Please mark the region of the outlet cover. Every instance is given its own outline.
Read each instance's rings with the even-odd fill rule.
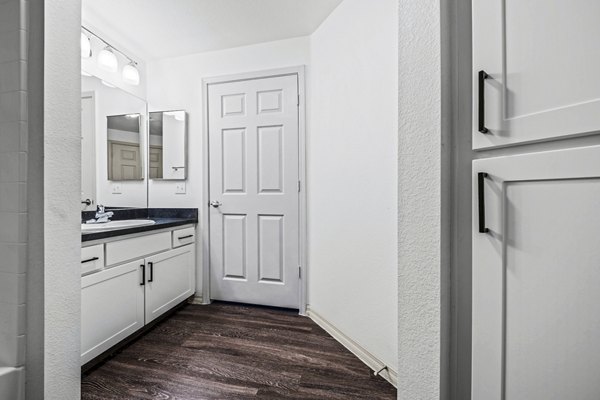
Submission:
[[[176,187],[175,194],[186,194],[186,186],[185,181],[180,182],[176,183]]]
[[[121,184],[113,184],[112,187],[112,194],[122,194]]]

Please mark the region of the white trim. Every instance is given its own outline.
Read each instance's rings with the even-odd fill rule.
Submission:
[[[379,375],[397,388],[398,377],[398,373],[359,344],[345,334],[330,322],[313,310],[307,305],[306,315],[322,328],[347,349],[365,364],[374,371],[378,371],[384,367],[388,367],[379,374]]]
[[[202,201],[199,225],[202,231],[202,263],[203,271],[202,292],[203,304],[210,304],[210,222],[207,214],[210,199],[209,164],[208,88],[209,85],[214,84],[291,75],[297,75],[298,81],[298,93],[300,97],[299,112],[299,178],[301,182],[301,191],[299,195],[299,261],[302,272],[300,280],[299,315],[305,315],[307,306],[307,278],[308,274],[307,223],[306,144],[306,105],[305,72],[306,66],[301,66],[257,71],[223,76],[202,78],[202,106],[204,130],[203,135],[203,178]]]
[[[190,304],[199,305],[205,305],[203,301],[203,296],[201,295],[195,295],[192,299],[188,300],[189,305]]]

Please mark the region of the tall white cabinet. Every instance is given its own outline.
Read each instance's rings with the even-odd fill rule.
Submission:
[[[596,43],[600,33],[600,2],[593,0],[554,1],[526,0],[473,0],[473,149],[480,150],[511,146],[513,155],[477,159],[473,162],[472,189],[473,220],[472,307],[472,400],[519,400],[600,399],[600,274],[600,146],[569,148],[557,142],[553,151],[523,153],[519,146],[526,143],[550,141],[600,132],[600,46]]]

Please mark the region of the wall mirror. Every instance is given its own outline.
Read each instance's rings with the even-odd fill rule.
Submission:
[[[113,116],[107,116],[107,149],[108,157],[107,161],[108,171],[108,180],[113,181],[120,181],[139,180],[143,179],[142,151],[141,144],[141,125],[142,115],[138,113]]]
[[[81,129],[82,149],[82,210],[94,210],[99,203],[110,208],[147,208],[146,157],[145,153],[147,137],[147,105],[145,101],[94,76],[86,76],[82,75],[82,93],[81,97],[82,123]]]
[[[148,150],[149,166],[149,178],[153,180],[185,180],[187,175],[186,172],[187,138],[186,140],[187,123],[186,112],[182,110],[164,111],[151,112],[149,115],[149,146]]]

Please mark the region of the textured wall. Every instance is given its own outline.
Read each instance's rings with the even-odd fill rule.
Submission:
[[[309,98],[307,162],[308,168],[308,275],[310,310],[317,313],[395,372],[397,368],[397,139],[398,135],[397,108],[397,0],[344,0],[311,37],[311,63],[308,70]]]
[[[44,50],[44,179],[43,183],[44,203],[44,281],[45,301],[44,308],[45,400],[55,400],[78,399],[80,391],[80,300],[81,293],[80,264],[80,179],[81,171],[80,108],[80,53],[79,46],[81,11],[80,1],[45,0]]]
[[[399,257],[399,367],[398,398],[403,399],[440,399],[441,305],[441,140],[441,61],[440,2],[432,0],[400,0],[399,19],[399,158],[398,162],[399,184]]]

